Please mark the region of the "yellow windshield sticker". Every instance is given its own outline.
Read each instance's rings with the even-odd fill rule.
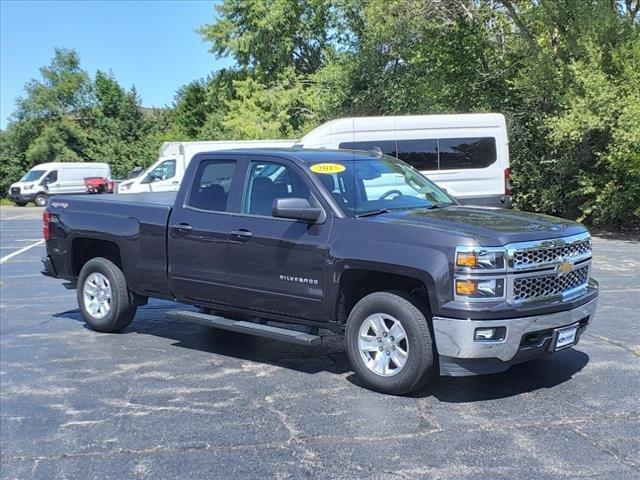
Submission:
[[[318,163],[320,164],[315,164],[310,167],[310,170],[315,173],[326,174],[330,174],[339,173],[345,171],[345,166],[340,164],[330,163]]]

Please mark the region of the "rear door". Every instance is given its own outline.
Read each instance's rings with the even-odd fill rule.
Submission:
[[[177,298],[192,301],[226,305],[229,299],[229,281],[228,270],[230,263],[227,246],[228,233],[235,227],[230,212],[237,208],[238,200],[241,194],[241,182],[242,158],[225,156],[219,157],[203,158],[197,166],[193,179],[183,198],[179,194],[178,201],[182,200],[182,204],[176,206],[169,220],[168,235],[168,254],[170,283],[172,292]]]
[[[324,303],[325,264],[327,259],[327,246],[332,219],[329,209],[319,201],[320,197],[299,165],[284,159],[269,157],[249,158],[240,215],[234,215],[231,221],[229,252],[229,283],[232,303],[255,311],[316,320],[325,320]],[[306,222],[272,217],[271,210],[275,198],[300,197],[309,199],[312,204],[321,205],[325,212],[323,223],[310,224]]]

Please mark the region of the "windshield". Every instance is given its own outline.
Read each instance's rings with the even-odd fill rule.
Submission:
[[[364,158],[358,157],[352,161],[312,164],[310,168],[322,182],[347,214],[356,216],[374,212],[398,209],[425,208],[455,204],[453,200],[422,174],[407,164],[393,157],[383,155],[379,157]]]
[[[20,180],[22,182],[31,182],[36,181],[47,171],[43,170],[31,170],[25,174]]]

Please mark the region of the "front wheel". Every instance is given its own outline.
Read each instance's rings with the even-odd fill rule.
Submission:
[[[88,325],[95,331],[110,333],[119,331],[127,327],[132,321],[136,311],[136,306],[128,289],[125,277],[121,269],[110,260],[99,256],[88,261],[83,267],[78,278],[77,295],[78,304],[83,317]]]
[[[35,205],[39,207],[43,207],[47,205],[47,195],[44,193],[40,193],[35,197],[34,201]]]
[[[27,203],[28,202],[14,202],[15,204],[15,206],[20,207],[25,207]]]
[[[362,298],[352,310],[347,321],[346,332],[347,353],[351,364],[358,377],[371,389],[390,394],[398,395],[408,393],[421,387],[431,378],[433,372],[434,358],[433,342],[425,315],[410,296],[400,293],[376,292]]]

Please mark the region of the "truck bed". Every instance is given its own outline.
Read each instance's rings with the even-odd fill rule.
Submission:
[[[60,195],[51,197],[51,202],[63,200],[77,200],[97,202],[118,202],[132,204],[145,204],[158,205],[172,207],[174,204],[177,192],[147,192],[143,193],[123,194],[70,196]]]
[[[49,252],[57,272],[64,278],[71,278],[78,274],[71,257],[67,252],[71,251],[76,239],[85,242],[90,239],[104,243],[108,242],[116,246],[122,259],[123,270],[137,294],[161,296],[168,294],[167,269],[167,225],[176,197],[176,192],[159,192],[154,193],[85,195],[63,195],[51,197],[47,208],[52,218],[52,238],[49,244]],[[95,250],[97,246],[93,244],[89,248]],[[86,249],[82,242],[80,250]]]

